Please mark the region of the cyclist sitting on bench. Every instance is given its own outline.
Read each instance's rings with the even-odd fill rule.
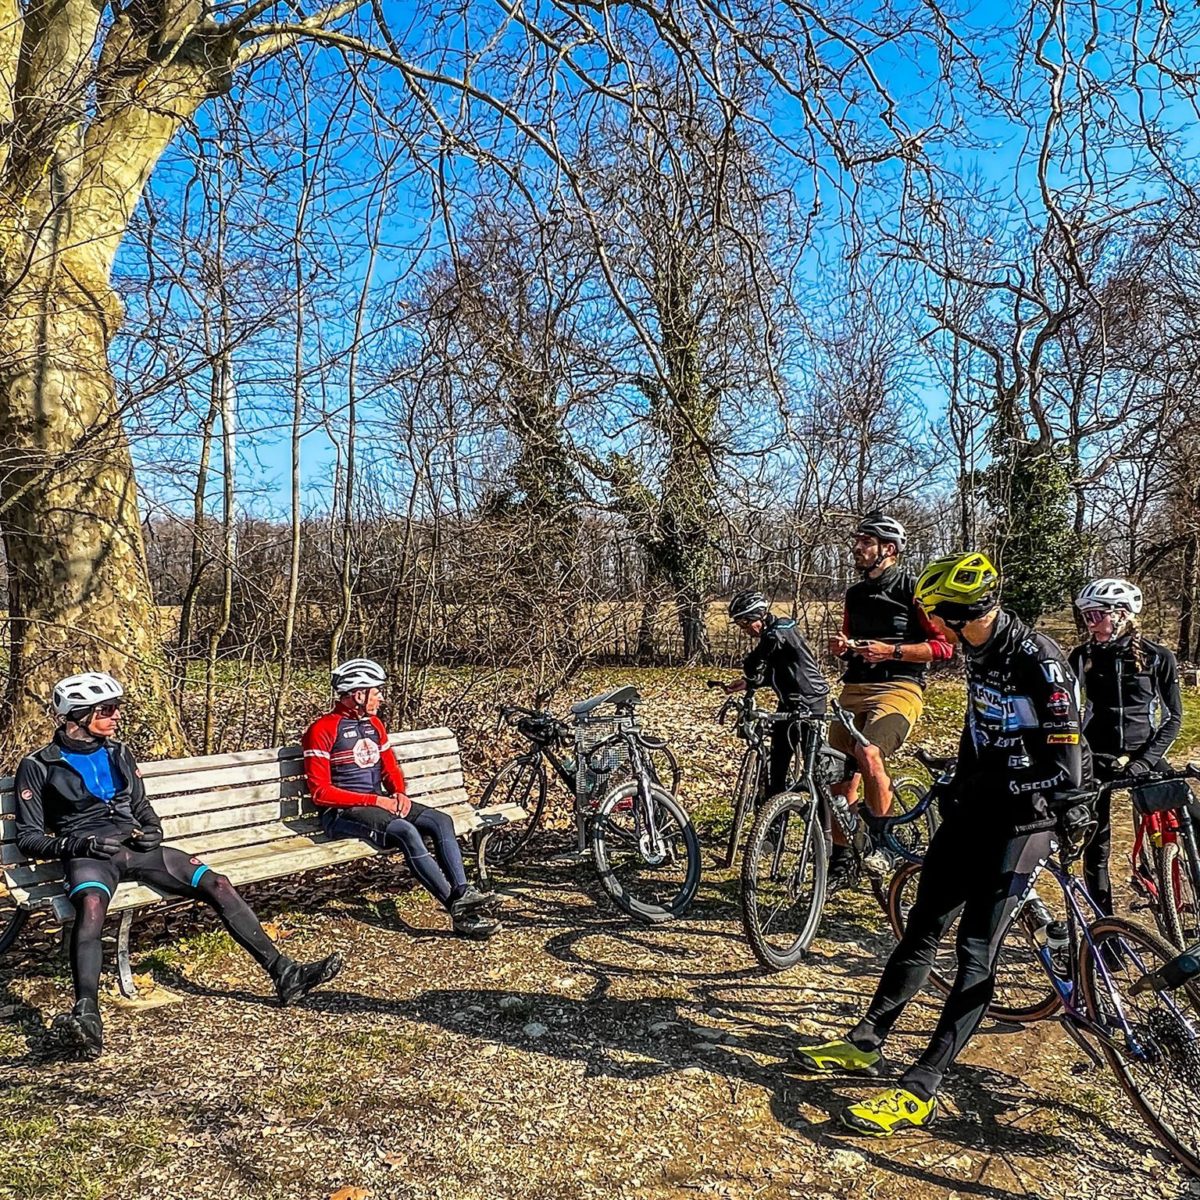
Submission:
[[[88,672],[63,679],[54,687],[52,705],[60,723],[50,743],[21,760],[15,781],[17,846],[30,858],[62,858],[68,895],[76,914],[69,947],[76,1002],[71,1013],[56,1017],[55,1025],[86,1058],[99,1057],[104,1039],[97,998],[102,964],[101,930],[112,896],[123,879],[139,880],[167,894],[199,900],[213,908],[229,933],[271,976],[280,1004],[289,1004],[319,984],[333,979],[343,963],[338,953],[305,965],[277,951],[251,910],[226,877],[185,852],[163,844],[162,823],[147,798],[138,766],[129,747],[114,737],[120,718],[121,685],[107,673]]]
[[[378,714],[387,675],[377,662],[361,657],[342,663],[333,671],[332,684],[336,699],[333,709],[310,726],[302,740],[306,778],[314,803],[320,808],[322,826],[331,837],[359,837],[385,849],[400,849],[415,877],[451,915],[455,935],[480,940],[488,939],[500,930],[499,922],[482,914],[498,902],[468,884],[452,818],[442,811],[413,802],[406,794],[404,777],[388,741],[388,732]],[[425,836],[433,842],[436,858],[425,845]]]

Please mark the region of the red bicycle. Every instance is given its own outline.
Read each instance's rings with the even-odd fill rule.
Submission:
[[[1162,932],[1176,946],[1184,950],[1200,940],[1200,851],[1192,809],[1196,806],[1196,797],[1186,780],[1200,778],[1200,764],[1192,763],[1182,771],[1158,774],[1131,787],[1136,823],[1135,841],[1132,855],[1133,889],[1146,899]]]

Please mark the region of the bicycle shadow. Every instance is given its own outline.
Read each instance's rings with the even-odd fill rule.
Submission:
[[[944,1091],[943,1116],[929,1133],[916,1133],[890,1145],[886,1155],[852,1134],[839,1132],[835,1116],[841,1107],[862,1095],[864,1080],[802,1076],[786,1073],[781,1063],[796,1042],[791,1030],[747,1024],[733,1031],[701,1025],[685,1011],[698,1003],[666,997],[619,999],[596,992],[585,998],[495,989],[431,989],[408,1001],[394,1001],[353,992],[323,991],[310,997],[307,1004],[319,1010],[358,1012],[420,1021],[460,1035],[471,1035],[524,1052],[584,1064],[584,1078],[603,1077],[640,1082],[678,1073],[680,1089],[705,1076],[719,1076],[733,1085],[753,1084],[768,1093],[771,1112],[780,1124],[828,1150],[850,1148],[884,1173],[917,1183],[995,1200],[1010,1200],[1014,1193],[1008,1188],[942,1171],[927,1161],[932,1150],[952,1159],[969,1150],[999,1164],[1077,1154],[1080,1146],[1067,1135],[1020,1127],[1006,1119],[1031,1098],[1019,1078],[995,1069],[961,1064]],[[1107,1155],[1095,1139],[1087,1146],[1093,1163],[1103,1170],[1127,1172],[1128,1164]],[[1040,1106],[1074,1118],[1091,1117],[1075,1107],[1041,1097]],[[1111,1139],[1142,1156],[1146,1145],[1105,1126]],[[754,1011],[761,1021],[761,1007],[741,1003],[726,1005],[726,1014]],[[1019,1177],[1019,1166],[1008,1168]]]

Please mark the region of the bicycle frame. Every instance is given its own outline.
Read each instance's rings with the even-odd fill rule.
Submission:
[[[1037,943],[1027,925],[1021,930],[1063,1005],[1059,1020],[1070,1035],[1095,1061],[1099,1061],[1094,1051],[1081,1036],[1081,1030],[1117,1049],[1123,1049],[1139,1057],[1144,1055],[1124,1010],[1119,991],[1115,988],[1108,967],[1091,936],[1090,924],[1105,915],[1080,881],[1071,874],[1069,868],[1048,859],[1032,874],[1021,904],[1033,893],[1037,880],[1046,872],[1063,892],[1067,913],[1070,953],[1068,978],[1061,977],[1054,968],[1049,947]],[[1107,994],[1115,1017],[1115,1025],[1107,1021],[1102,1023],[1085,1011],[1078,1000],[1078,976],[1082,947],[1085,941],[1089,949],[1095,968]],[[1130,954],[1132,962],[1144,975],[1148,968],[1130,947],[1124,946],[1123,953]],[[1187,1021],[1176,1007],[1176,1015]],[[1090,910],[1092,917],[1088,919],[1085,910]]]
[[[1141,847],[1147,836],[1155,847],[1175,842],[1183,846],[1194,894],[1200,897],[1200,847],[1198,843],[1195,822],[1186,806],[1178,809],[1152,813],[1139,813],[1139,819],[1132,856],[1132,864],[1135,879],[1150,892],[1152,898],[1157,899],[1158,880],[1144,878],[1138,870],[1138,858]]]

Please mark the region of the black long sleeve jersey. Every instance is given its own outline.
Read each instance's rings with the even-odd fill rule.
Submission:
[[[963,643],[968,677],[967,713],[961,738],[954,790],[959,803],[978,813],[982,823],[1012,830],[1025,830],[1052,825],[1056,798],[1079,788],[1085,776],[1081,743],[1078,685],[1063,651],[1053,639],[1034,631],[1009,612],[1001,611],[990,639],[979,648]]]
[[[89,793],[82,776],[63,757],[64,736],[59,732],[54,741],[25,757],[20,763],[15,780],[17,844],[22,853],[34,858],[69,857],[74,849],[72,843],[93,834],[117,830],[125,834],[136,828],[161,830],[161,822],[148,801],[135,758],[126,744],[113,740],[85,747],[68,746],[72,752],[108,753],[116,790],[111,800],[105,801]]]
[[[775,691],[781,708],[791,710],[806,710],[818,715],[824,714],[830,688],[795,620],[767,614],[758,643],[745,659],[743,669],[749,688],[768,686]]]
[[[1183,710],[1177,665],[1173,652],[1144,638],[1140,643],[1140,665],[1130,635],[1106,643],[1090,642],[1075,648],[1069,658],[1087,699],[1082,728],[1091,750],[1097,753],[1116,757],[1124,755],[1155,765],[1163,758],[1180,732]]]

